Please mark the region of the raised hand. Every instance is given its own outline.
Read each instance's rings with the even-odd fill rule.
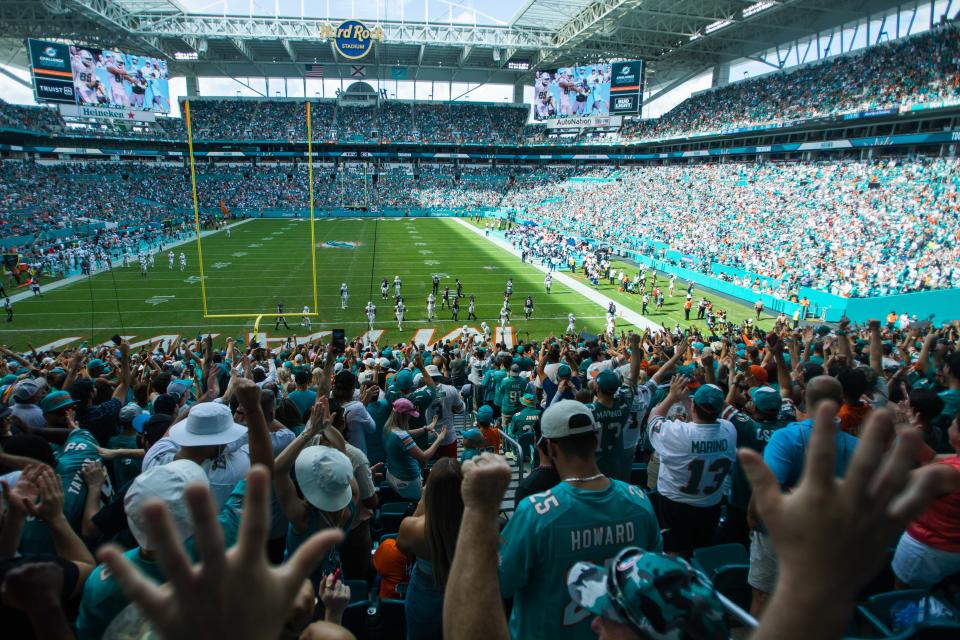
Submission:
[[[338,529],[327,529],[309,538],[285,564],[275,567],[268,565],[265,549],[269,530],[270,492],[269,475],[264,467],[256,464],[247,476],[247,490],[237,546],[225,552],[223,538],[209,489],[201,486],[188,486],[185,496],[195,527],[195,544],[202,563],[191,567],[165,506],[157,502],[148,503],[144,509],[145,525],[151,538],[157,540],[157,560],[168,580],[166,585],[158,586],[144,576],[124,557],[120,548],[112,545],[103,548],[98,555],[111,571],[127,598],[135,602],[161,636],[183,640],[205,640],[211,637],[229,637],[233,640],[253,640],[278,637],[304,581],[333,545],[341,541],[344,534]]]

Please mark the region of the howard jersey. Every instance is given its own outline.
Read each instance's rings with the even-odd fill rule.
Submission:
[[[721,500],[726,479],[733,466],[737,443],[736,428],[728,421],[720,418],[716,424],[706,425],[683,421],[670,421],[660,416],[650,420],[650,442],[661,458],[657,484],[657,489],[660,494],[673,501],[700,507],[714,506]]]
[[[624,480],[623,471],[624,430],[629,426],[630,416],[633,403],[634,392],[628,385],[624,385],[615,393],[613,407],[608,407],[598,402],[594,402],[589,405],[599,428],[596,455],[596,461],[600,471],[609,477]],[[630,480],[628,474],[626,480]]]
[[[587,561],[602,565],[611,560],[624,546],[636,546],[656,552],[662,550],[662,540],[657,520],[649,500],[639,488],[612,479],[608,488],[598,491],[582,490],[564,482],[545,492],[530,496],[521,501],[501,536],[499,563],[500,588],[504,598],[515,598],[509,624],[511,638],[558,638],[578,640],[595,639],[590,627],[593,615],[575,604],[570,597],[566,585],[567,573],[576,562]]]

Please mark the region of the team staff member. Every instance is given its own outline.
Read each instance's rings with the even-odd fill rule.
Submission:
[[[602,564],[625,546],[637,546],[646,550],[660,551],[662,544],[660,528],[649,500],[639,488],[605,477],[596,465],[597,425],[589,408],[578,401],[559,401],[549,407],[541,417],[542,437],[562,481],[552,489],[531,496],[522,501],[501,535],[499,575],[502,597],[514,599],[509,631],[512,638],[561,638],[575,640],[594,638],[590,625],[590,614],[569,596],[566,580],[572,565],[581,561]]]
[[[720,388],[711,384],[701,385],[692,397],[691,422],[666,420],[671,406],[686,400],[689,377],[677,375],[672,380],[668,394],[652,411],[649,426],[651,444],[659,456],[660,462],[657,484],[659,496],[658,510],[661,526],[665,529],[664,544],[665,551],[687,555],[695,548],[710,545],[719,521],[724,482],[735,461],[737,438],[736,430],[730,422],[719,417],[724,407],[724,394]]]

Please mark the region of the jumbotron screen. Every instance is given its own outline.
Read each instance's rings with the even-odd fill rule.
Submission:
[[[621,61],[610,63],[601,63],[576,67],[560,68],[554,71],[539,71],[535,73],[534,94],[534,119],[540,121],[561,118],[583,118],[621,114],[638,113],[640,109],[643,84],[643,61]]]
[[[169,78],[166,60],[76,44],[67,44],[29,39],[29,46],[32,74],[37,102],[50,102],[109,108],[168,113],[170,109]]]
[[[535,78],[534,89],[535,93],[534,120],[546,120],[554,118],[596,116],[609,116],[609,109],[611,74],[611,64],[605,63],[579,67],[561,68],[554,71],[537,71]]]

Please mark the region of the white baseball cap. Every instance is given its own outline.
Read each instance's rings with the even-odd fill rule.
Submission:
[[[149,500],[160,500],[167,506],[176,531],[181,542],[191,537],[195,531],[183,495],[187,486],[195,483],[209,485],[209,481],[203,469],[193,461],[182,459],[152,468],[138,475],[131,484],[124,498],[124,508],[131,533],[143,549],[151,550],[156,548],[154,541],[150,539],[144,526],[143,507]]]
[[[364,365],[367,367],[372,368],[376,365],[376,361],[373,357],[369,357],[364,360]]]
[[[380,357],[377,361],[377,365],[382,369],[388,369],[390,365],[390,360],[384,357]]]
[[[543,413],[541,419],[541,429],[542,437],[548,439],[558,439],[597,431],[598,427],[592,412],[585,404],[574,400],[561,400],[550,405]]]
[[[352,464],[345,454],[326,446],[308,446],[298,455],[294,467],[295,477],[306,500],[315,507],[326,512],[336,512],[346,507],[352,499],[351,480],[353,476]]]
[[[231,411],[227,405],[209,402],[195,405],[190,409],[186,419],[172,426],[169,432],[170,440],[181,446],[194,446],[221,445],[233,442],[245,435],[247,431],[245,427],[234,422]]]
[[[425,367],[426,373],[431,377],[441,377],[442,375],[440,369],[435,365],[432,364]]]

